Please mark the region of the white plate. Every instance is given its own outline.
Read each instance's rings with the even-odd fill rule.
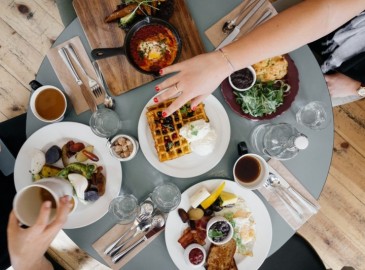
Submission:
[[[238,269],[248,269],[253,270],[258,269],[267,257],[271,245],[272,235],[272,228],[270,216],[265,206],[259,197],[252,191],[241,188],[234,182],[229,180],[225,180],[226,184],[224,190],[235,194],[245,200],[254,217],[256,224],[256,240],[253,249],[253,257],[246,257],[236,254],[235,259]],[[169,213],[165,230],[165,239],[167,248],[171,258],[179,269],[187,269],[187,265],[184,260],[184,250],[178,241],[187,225],[181,221],[177,211],[178,208],[182,208],[187,211],[190,207],[189,198],[199,187],[204,186],[208,191],[212,191],[224,180],[207,180],[191,187],[182,194],[181,202],[176,210]],[[208,251],[209,243],[206,247]],[[200,267],[199,269],[204,269],[204,267]]]
[[[155,168],[161,172],[174,177],[185,178],[194,177],[202,174],[208,171],[218,164],[226,151],[230,140],[230,134],[231,132],[229,118],[224,108],[218,100],[213,95],[209,95],[204,101],[206,113],[210,121],[212,128],[214,128],[217,134],[217,141],[213,153],[206,156],[200,156],[194,153],[188,154],[173,160],[162,162],[159,161],[150,129],[146,117],[147,107],[154,104],[153,98],[148,102],[141,114],[138,125],[138,136],[141,149],[147,159]]]
[[[32,157],[32,153],[35,148],[44,152],[53,145],[57,145],[60,147],[68,141],[72,140],[94,146],[94,152],[99,158],[98,165],[103,166],[103,173],[106,178],[106,187],[105,194],[99,198],[96,202],[85,205],[79,202],[75,211],[69,215],[66,223],[63,228],[70,229],[86,226],[98,220],[107,213],[110,201],[118,195],[121,187],[122,179],[122,171],[120,162],[111,156],[106,145],[106,139],[96,136],[91,130],[89,126],[83,124],[71,122],[61,122],[48,125],[38,130],[28,138],[20,150],[16,159],[14,171],[14,176],[15,186],[17,191],[32,183],[32,177],[29,171]],[[54,165],[62,167],[62,162],[59,161]]]

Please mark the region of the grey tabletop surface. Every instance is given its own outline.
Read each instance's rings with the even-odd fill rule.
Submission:
[[[170,181],[178,185],[182,192],[196,183],[209,179],[218,178],[233,179],[232,170],[233,165],[238,156],[236,149],[239,142],[248,140],[249,134],[253,127],[261,123],[274,122],[272,123],[286,122],[290,123],[308,136],[310,143],[308,148],[293,159],[284,162],[285,166],[295,175],[314,197],[318,198],[326,180],[331,160],[334,134],[333,119],[329,94],[319,66],[306,45],[290,53],[299,71],[300,88],[297,96],[290,109],[278,117],[271,120],[261,121],[250,121],[235,114],[224,100],[220,90],[216,90],[213,94],[221,102],[228,114],[231,127],[231,136],[228,148],[221,161],[212,169],[206,173],[196,177],[183,179],[167,176],[156,170],[146,159],[141,150],[133,160],[122,164],[123,172],[122,190],[134,194],[140,199],[144,198],[157,184],[163,181]],[[117,103],[116,110],[123,122],[122,132],[138,138],[137,126],[140,114],[148,100],[155,94],[154,87],[158,81],[154,81],[122,95],[115,97]],[[237,0],[225,1],[215,0],[186,0],[191,13],[207,51],[214,50],[213,46],[204,34],[205,30],[241,2]],[[165,243],[164,234],[161,235],[130,261],[123,269],[143,269],[147,266],[151,269],[177,269],[169,255]],[[96,222],[88,226],[77,229],[64,230],[67,234],[77,245],[99,261],[104,262],[92,247],[93,243],[112,227],[115,225],[110,215],[106,215]],[[299,126],[295,120],[295,113],[301,105],[314,100],[324,101],[328,106],[330,123],[325,130],[315,131]],[[290,226],[284,221],[268,203],[263,199],[271,217],[273,229],[273,237],[269,255],[279,249],[294,233]],[[90,48],[82,29],[79,20],[75,19],[63,32],[56,41],[55,46],[75,36],[79,36],[87,51],[90,52]],[[36,78],[40,83],[53,85],[62,88],[52,68],[47,56],[42,63]],[[28,109],[26,130],[28,137],[45,124],[36,119],[32,112]],[[76,116],[70,105],[66,114],[65,121],[73,121],[87,124],[91,114],[89,111]],[[274,4],[279,11],[298,1],[280,0]]]

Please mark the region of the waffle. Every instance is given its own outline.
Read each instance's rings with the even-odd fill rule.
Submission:
[[[179,135],[180,128],[186,124],[203,118],[207,123],[209,120],[204,109],[204,104],[201,103],[197,106],[195,111],[190,110],[190,102],[186,103],[183,107],[176,111],[170,116],[165,118],[162,117],[162,113],[175,99],[171,99],[164,102],[148,107],[146,115],[147,119],[155,145],[158,157],[161,162],[174,159],[192,152],[191,151],[188,141],[183,137]]]

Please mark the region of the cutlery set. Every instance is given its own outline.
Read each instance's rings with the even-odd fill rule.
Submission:
[[[303,196],[286,182],[282,181],[274,174],[270,172],[269,177],[264,184],[264,187],[273,192],[280,200],[285,206],[297,222],[301,222],[304,217],[305,211],[309,211],[312,215],[318,211],[318,207],[317,207]]]
[[[145,201],[141,206],[141,213],[137,216],[132,225],[129,229],[128,229],[119,237],[104,250],[104,254],[109,256],[112,258],[112,262],[115,263],[119,262],[119,261],[133,250],[139,245],[153,236],[163,229],[165,225],[165,217],[159,210],[155,210],[154,206],[148,201]],[[145,235],[134,243],[128,246],[135,238],[143,233],[147,233]],[[135,232],[132,234],[130,233]]]
[[[225,22],[222,28],[222,31],[229,35],[217,46],[216,50],[217,50],[227,45],[236,39],[240,32],[242,26],[246,24],[250,19],[266,2],[266,0],[260,0],[255,4],[256,0],[250,0],[248,4],[243,7],[235,18],[229,21]],[[251,26],[248,32],[263,22],[267,19],[272,15],[272,11],[268,8],[263,15]],[[236,24],[237,20],[241,18],[242,14],[246,12],[249,8],[251,10]]]
[[[63,47],[58,50],[62,60],[72,75],[74,79],[79,87],[83,96],[89,107],[92,112],[95,112],[97,109],[97,105],[96,98],[102,96],[105,92],[105,99],[112,100],[112,98],[108,95],[106,93],[96,80],[95,80],[89,75],[84,67],[81,62],[81,60],[75,49],[71,43],[69,43]],[[79,70],[83,77],[87,79],[87,84],[83,82],[78,72]],[[95,71],[98,77],[100,74],[100,70],[95,70]],[[73,63],[76,63],[78,70],[75,67]],[[94,64],[93,67],[96,69]],[[113,101],[112,103],[111,108],[113,105]]]

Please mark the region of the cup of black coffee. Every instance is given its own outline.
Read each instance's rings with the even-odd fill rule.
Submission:
[[[233,173],[235,182],[241,186],[248,189],[252,190],[260,188],[264,184],[267,179],[269,175],[269,168],[267,163],[261,156],[254,154],[245,154],[240,157],[235,163],[233,169]]]

